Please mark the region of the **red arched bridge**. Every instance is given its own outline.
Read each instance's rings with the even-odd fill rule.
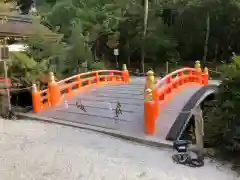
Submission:
[[[201,70],[200,61],[196,61],[195,68],[182,68],[171,73],[160,79],[154,77],[152,70],[148,72],[146,78],[140,77],[130,77],[125,65],[122,71],[114,70],[103,70],[79,74],[63,80],[56,82],[52,73],[50,81],[47,89],[39,91],[35,85],[33,87],[32,98],[33,96],[33,112],[28,113],[27,116],[53,122],[59,122],[63,124],[67,124],[123,136],[127,136],[151,141],[170,140],[174,140],[179,139],[188,122],[192,115],[192,109],[200,104],[206,97],[214,92],[219,82],[209,81],[208,69]]]

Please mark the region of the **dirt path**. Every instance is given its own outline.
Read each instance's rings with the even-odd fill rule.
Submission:
[[[53,124],[46,124],[38,122],[24,121],[1,121],[0,130],[0,180],[92,180],[169,180],[231,180],[240,179],[235,176],[233,172],[223,167],[217,168],[215,163],[206,162],[206,165],[202,168],[196,168],[196,169],[174,164],[171,160],[171,152],[163,151],[149,147],[142,146],[103,135],[91,132]]]

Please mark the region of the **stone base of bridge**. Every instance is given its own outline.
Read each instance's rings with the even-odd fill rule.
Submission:
[[[125,140],[149,146],[152,146],[162,148],[172,148],[172,142],[155,136],[147,136],[146,134],[133,132],[132,133],[128,132],[122,132],[118,130],[111,129],[89,125],[71,122],[63,120],[56,119],[44,117],[39,116],[35,114],[25,113],[18,113],[18,116],[20,120],[22,120],[21,119],[25,121],[26,119],[39,121],[45,123],[56,123],[56,124],[68,126],[76,128],[88,130],[108,135]]]

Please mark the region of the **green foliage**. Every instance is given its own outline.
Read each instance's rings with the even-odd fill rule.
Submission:
[[[27,54],[30,56],[39,63],[43,63],[47,66],[45,67],[46,71],[48,71],[52,70],[53,65],[54,66],[56,70],[53,71],[56,73],[61,75],[61,71],[65,68],[63,63],[66,58],[67,54],[66,49],[63,42],[59,41],[62,39],[49,39],[43,36],[42,32],[37,32],[33,37],[33,38],[27,40],[26,42],[28,46],[27,50]]]
[[[228,1],[222,0],[191,0],[149,1],[148,25],[145,38],[142,38],[143,31],[144,7],[141,1],[124,0],[115,2],[108,0],[101,1],[97,0],[61,0],[59,1],[45,0],[39,8],[43,23],[50,25],[52,29],[64,35],[63,41],[72,48],[75,46],[77,40],[70,39],[78,39],[86,44],[79,46],[79,58],[76,58],[76,53],[74,53],[74,59],[67,55],[73,64],[82,64],[77,62],[87,55],[90,60],[90,53],[94,54],[92,58],[95,60],[100,59],[103,55],[107,60],[112,59],[112,48],[119,47],[121,54],[120,61],[126,61],[135,63],[140,58],[142,45],[144,42],[145,52],[145,57],[148,64],[160,66],[166,61],[176,61],[201,59],[206,56],[208,60],[225,59],[229,59],[229,49],[236,49],[238,52],[238,36],[239,31],[236,30],[240,22],[238,18],[239,8],[239,0],[232,0]],[[206,21],[209,16],[211,25],[207,28]],[[206,29],[210,36],[206,38]],[[80,51],[85,55],[80,55]],[[108,45],[113,43],[114,46]],[[224,36],[228,34],[231,36]]]
[[[10,69],[9,74],[11,79],[16,83],[18,83],[25,86],[30,86],[37,81],[40,76],[47,70],[46,67],[47,62],[45,61],[38,62],[33,59],[26,54],[22,52],[13,52],[10,54],[10,58],[11,60],[9,64]]]
[[[69,3],[69,1],[60,1],[54,5],[51,10],[47,15],[46,13],[45,21],[49,24],[55,28],[58,28],[58,32],[62,34],[64,34],[65,38],[67,38],[70,36],[71,32],[72,24],[76,16],[77,10],[72,3]]]
[[[102,70],[106,69],[106,67],[104,63],[102,62],[94,62],[89,65],[89,70],[93,70],[91,71],[98,70]]]
[[[234,153],[233,156],[240,153],[240,113],[239,109],[240,105],[240,72],[235,72],[233,76],[233,74],[229,78],[224,80],[220,86],[216,97],[217,101],[216,106],[208,112],[206,114],[207,121],[206,126],[206,132],[205,137],[208,144],[217,149],[223,154],[229,154]]]
[[[58,42],[52,41],[40,36],[39,37],[37,33],[34,37],[34,38],[28,40],[27,44],[28,46],[28,53],[35,59],[39,62],[43,60],[51,60],[55,58],[60,58],[64,56],[64,45]]]
[[[240,105],[240,56],[233,56],[233,62],[227,65],[223,65],[220,69],[222,74],[222,79],[223,77],[222,83],[218,89],[216,97],[216,105],[212,108],[207,109],[204,113],[206,121],[205,126],[205,138],[207,145],[212,147],[216,149],[218,153],[222,157],[232,161],[235,163],[239,164],[240,144],[240,113],[239,109]]]
[[[223,64],[218,67],[218,70],[220,75],[222,79],[232,77],[235,73],[240,72],[240,56],[235,56],[233,57],[232,58],[232,62],[230,63]]]
[[[39,3],[38,9],[43,24],[47,25],[54,31],[62,34],[63,38],[56,42],[50,42],[42,36],[36,37],[31,41],[29,50],[31,55],[38,61],[47,60],[49,70],[55,69],[59,75],[67,76],[73,73],[79,73],[87,69],[81,66],[85,61],[89,64],[97,60],[106,59],[114,68],[113,48],[118,48],[120,53],[119,60],[119,64],[128,63],[129,69],[132,64],[133,69],[139,68],[139,61],[141,58],[143,43],[146,64],[153,67],[161,67],[166,61],[170,62],[171,67],[178,63],[182,64],[186,61],[200,59],[205,56],[208,61],[220,62],[224,59],[228,60],[231,56],[230,51],[240,51],[239,40],[240,35],[238,29],[240,27],[239,14],[239,0],[189,0],[149,1],[147,29],[145,37],[143,39],[144,15],[144,9],[143,2],[130,0],[115,1],[107,0],[61,0],[57,1],[53,0],[45,0]],[[206,22],[208,18],[210,19],[209,27]]]

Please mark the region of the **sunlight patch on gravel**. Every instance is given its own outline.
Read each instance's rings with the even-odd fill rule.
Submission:
[[[173,163],[171,159],[172,151],[165,151],[155,148],[147,147],[117,139],[112,137],[88,131],[52,124],[48,124],[32,121],[1,121],[0,126],[0,180],[95,180],[188,180],[236,180],[240,178],[236,177],[234,173],[225,167],[218,167],[216,163],[212,163],[206,159],[206,165],[202,168],[191,168],[179,165]]]

